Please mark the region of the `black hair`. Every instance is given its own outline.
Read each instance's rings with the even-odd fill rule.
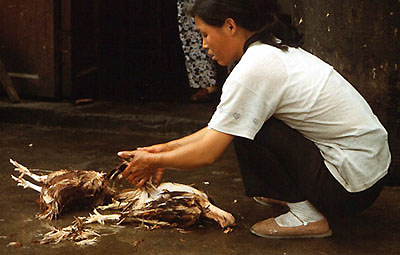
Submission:
[[[244,53],[250,45],[257,41],[274,46],[283,50],[287,50],[288,46],[293,47],[300,47],[303,43],[303,35],[292,25],[290,16],[279,13],[279,6],[275,0],[196,0],[190,11],[191,16],[196,16],[200,18],[209,25],[219,27],[223,26],[227,18],[231,18],[235,21],[237,25],[249,31],[257,32],[244,43]]]

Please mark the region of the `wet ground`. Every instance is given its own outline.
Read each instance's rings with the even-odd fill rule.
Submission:
[[[17,106],[19,110],[3,107],[0,111],[2,119],[0,125],[0,254],[103,254],[107,253],[118,254],[400,254],[400,188],[387,186],[373,206],[359,216],[337,220],[331,224],[334,234],[331,238],[303,240],[269,240],[253,236],[247,229],[257,221],[280,214],[283,209],[276,207],[265,207],[257,204],[244,195],[238,167],[232,146],[215,165],[188,172],[168,171],[163,180],[195,185],[209,194],[216,205],[230,212],[236,217],[237,225],[232,233],[226,234],[213,222],[203,222],[185,231],[173,229],[160,229],[151,231],[132,225],[127,225],[122,228],[95,225],[91,226],[103,235],[94,246],[77,247],[69,241],[54,245],[40,245],[36,243],[52,226],[63,227],[69,225],[75,216],[86,216],[90,210],[65,213],[59,220],[51,222],[38,221],[34,216],[39,210],[35,200],[39,197],[35,191],[18,188],[10,176],[13,172],[13,167],[9,162],[10,157],[28,167],[36,169],[55,170],[62,168],[108,171],[119,163],[116,151],[167,141],[192,131],[205,124],[214,106],[201,105],[196,112],[190,113],[192,106],[184,106],[168,108],[157,106],[146,108],[139,112],[143,107],[138,106],[135,113],[119,116],[124,110],[113,108],[108,104],[77,109],[67,104],[49,104]],[[128,185],[122,182],[121,188]],[[28,109],[32,106],[37,110]]]

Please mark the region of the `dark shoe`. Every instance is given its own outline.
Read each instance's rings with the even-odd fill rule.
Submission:
[[[294,227],[281,227],[276,223],[275,218],[271,218],[257,223],[251,227],[250,232],[258,236],[266,238],[280,239],[297,238],[323,238],[331,236],[332,232],[329,227],[327,219],[325,219],[315,222],[304,224],[300,226]]]

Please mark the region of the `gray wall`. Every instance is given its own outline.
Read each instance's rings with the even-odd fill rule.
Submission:
[[[304,48],[318,56],[336,68],[345,78],[349,80],[360,93],[364,96],[389,132],[389,140],[393,159],[391,168],[393,172],[389,182],[400,184],[400,78],[399,74],[400,54],[400,40],[398,28],[400,27],[400,0],[366,0],[362,1],[342,0],[329,1],[313,0],[281,0],[285,11],[291,10],[293,22],[305,34],[305,43]]]

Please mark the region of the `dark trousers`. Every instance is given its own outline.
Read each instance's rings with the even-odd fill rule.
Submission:
[[[253,141],[248,139],[238,137],[233,140],[243,180],[246,196],[262,196],[289,202],[297,202],[308,200],[320,211],[326,216],[330,217],[351,215],[359,212],[367,208],[376,200],[383,186],[383,180],[381,180],[372,187],[364,191],[353,193],[349,192],[334,178],[325,165],[321,154],[315,144],[293,129],[288,126],[283,122],[272,117],[266,122]]]

